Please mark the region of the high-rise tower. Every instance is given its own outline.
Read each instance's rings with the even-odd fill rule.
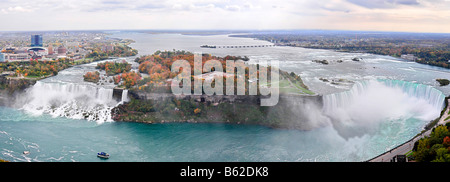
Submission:
[[[31,47],[42,47],[43,45],[42,35],[31,35]]]

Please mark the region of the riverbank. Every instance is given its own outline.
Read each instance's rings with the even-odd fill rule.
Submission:
[[[390,56],[403,59],[406,61],[413,61],[422,64],[446,68],[450,68],[448,61],[450,58],[450,51],[447,46],[449,41],[448,37],[434,34],[411,33],[400,33],[380,32],[376,33],[360,31],[361,32],[329,31],[320,32],[298,31],[287,31],[282,33],[278,32],[255,33],[235,35],[231,36],[238,37],[243,37],[254,38],[271,42],[278,46],[284,46],[299,47],[311,49],[327,49],[341,52],[358,53],[366,53]],[[340,36],[335,36],[337,32]],[[422,37],[419,39],[416,37]]]
[[[337,52],[354,53],[367,53],[393,57],[399,59],[403,59],[404,61],[412,61],[417,63],[444,68],[450,69],[449,63],[448,65],[445,57],[448,57],[449,53],[444,53],[448,55],[443,55],[440,57],[436,58],[436,56],[432,57],[427,55],[434,54],[434,51],[441,51],[438,49],[434,50],[430,50],[418,53],[414,52],[409,52],[402,54],[399,52],[395,53],[389,52],[393,49],[392,47],[382,48],[385,50],[379,51],[375,51],[364,49],[355,49],[357,50],[350,49],[346,49],[334,47],[314,46],[310,46],[291,44],[279,44],[276,46],[283,46],[298,47],[310,49],[328,50],[332,50]],[[414,57],[412,59],[410,58],[406,59],[405,55]],[[405,48],[406,51],[410,48]],[[420,54],[417,57],[416,54]]]

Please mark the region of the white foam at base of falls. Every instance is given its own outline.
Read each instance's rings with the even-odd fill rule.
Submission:
[[[106,88],[85,84],[68,83],[46,82],[38,81],[34,86],[27,90],[25,94],[24,102],[22,109],[35,115],[48,114],[52,115],[54,117],[65,117],[75,119],[86,119],[91,121],[95,121],[98,123],[109,122],[113,121],[111,115],[111,109],[117,105],[123,103],[124,101],[128,101],[127,90],[124,90],[122,97],[122,101],[118,102],[113,99],[113,88]]]

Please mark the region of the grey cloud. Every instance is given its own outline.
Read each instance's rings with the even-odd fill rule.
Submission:
[[[416,0],[397,0],[398,5],[399,4],[408,5],[419,5],[419,2]]]
[[[348,2],[364,7],[372,9],[379,8],[393,8],[397,6],[398,5],[419,5],[420,3],[416,0],[347,0]]]

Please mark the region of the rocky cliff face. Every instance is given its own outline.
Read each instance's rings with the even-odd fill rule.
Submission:
[[[36,79],[18,78],[14,77],[0,76],[0,105],[7,106],[12,106],[14,103],[15,99],[17,99],[17,95],[18,95],[23,92],[28,88],[36,83]]]
[[[149,93],[137,91],[129,91],[129,95],[133,98],[130,103],[126,103],[113,109],[113,116],[114,120],[119,121],[152,123],[179,122],[225,123],[240,124],[251,124],[260,125],[277,128],[285,128],[305,130],[310,130],[323,124],[317,121],[325,119],[321,113],[322,105],[322,96],[281,95],[278,104],[274,106],[260,106],[260,99],[264,96],[248,96],[226,95],[218,96],[198,95],[178,96],[168,93]]]
[[[175,95],[171,93],[153,93],[138,91],[134,91],[130,90],[129,93],[132,97],[136,99],[147,100],[151,100],[160,101],[169,100],[173,98],[185,100],[194,100],[195,102],[216,103],[232,103],[238,102],[257,103],[259,104],[261,98],[265,98],[268,96],[242,95]]]

